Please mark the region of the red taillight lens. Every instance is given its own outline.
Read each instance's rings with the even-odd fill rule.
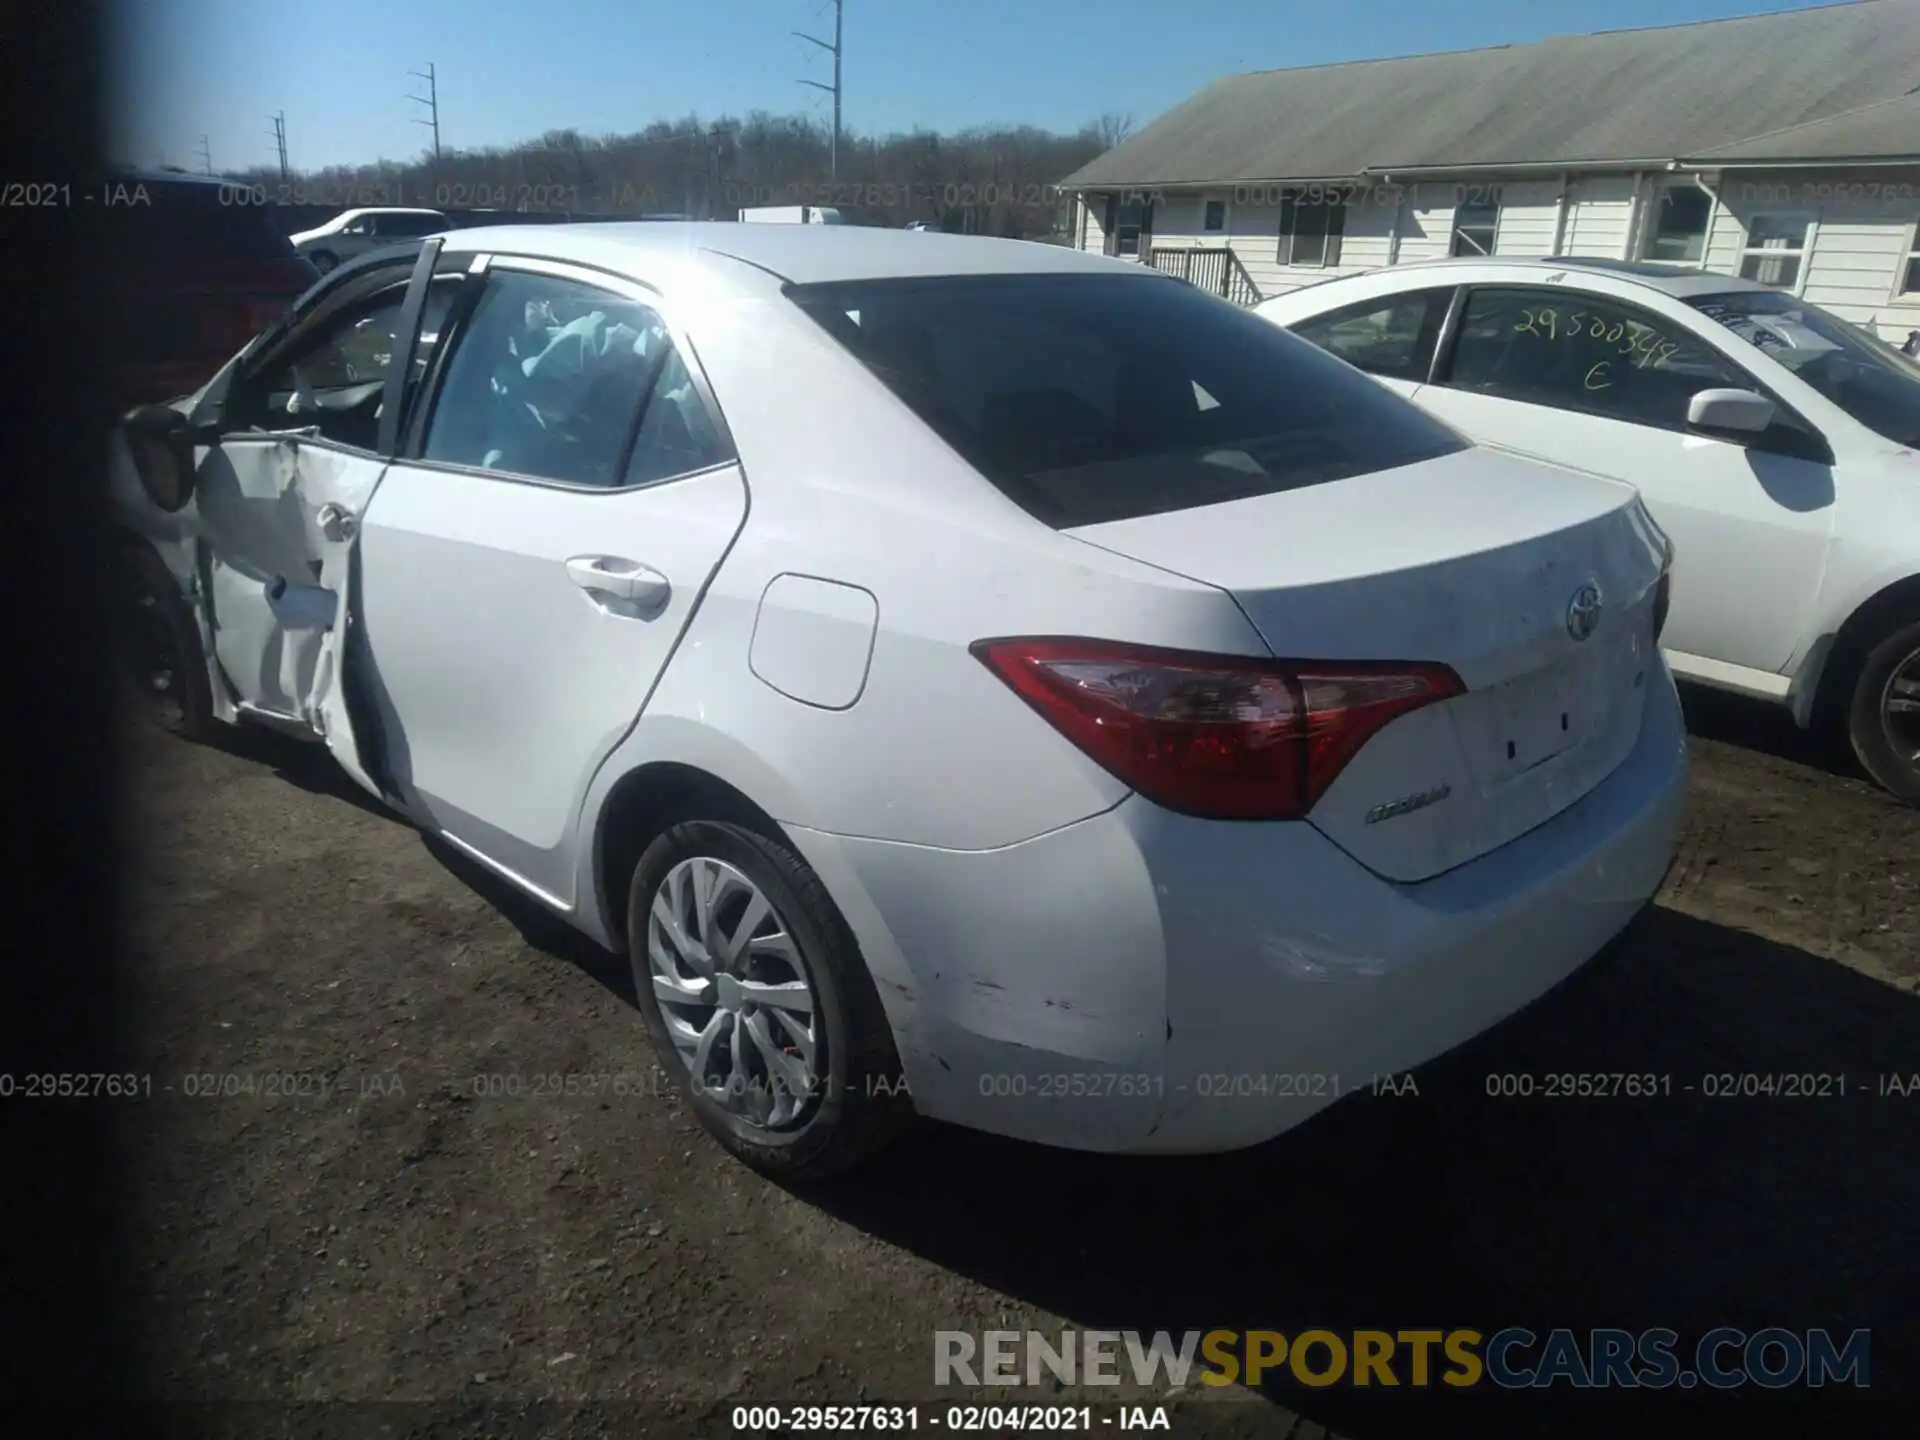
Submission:
[[[1670,608],[1671,587],[1671,563],[1663,570],[1656,587],[1653,616],[1653,635],[1656,643],[1662,635]]]
[[[1292,820],[1305,815],[1369,738],[1402,714],[1461,693],[1464,687],[1450,667],[1428,663],[1284,661],[1200,654],[1087,639],[1029,638],[979,641],[972,652],[1088,756],[1154,803],[1179,812],[1213,819]]]

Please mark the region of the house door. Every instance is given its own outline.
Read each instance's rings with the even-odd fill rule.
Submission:
[[[1144,259],[1151,245],[1151,232],[1154,201],[1139,192],[1126,192],[1108,196],[1105,231],[1106,240],[1105,254],[1121,258]]]

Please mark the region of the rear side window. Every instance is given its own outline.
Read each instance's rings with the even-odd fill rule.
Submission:
[[[731,458],[661,317],[646,305],[571,279],[519,272],[497,265],[448,356],[444,378],[425,431],[422,458],[600,489],[655,483],[720,463]]]
[[[374,217],[373,233],[385,238],[406,238],[423,237],[441,233],[449,228],[444,218],[436,215],[410,214],[391,214]]]
[[[1174,511],[1324,483],[1450,454],[1468,443],[1439,421],[1279,327],[1175,280],[1128,276],[1042,274],[896,279],[788,287],[789,297],[832,334],[955,449],[1032,516],[1061,529]]]
[[[1435,288],[1359,302],[1291,325],[1292,332],[1370,374],[1418,382],[1426,381],[1437,338],[1453,293],[1450,288]]]

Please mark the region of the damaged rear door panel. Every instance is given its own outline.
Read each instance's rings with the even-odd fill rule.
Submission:
[[[358,669],[380,723],[385,772],[410,815],[560,912],[572,908],[582,838],[577,816],[595,772],[635,723],[747,513],[746,477],[685,336],[675,333],[666,300],[642,282],[543,258],[495,254],[463,301],[426,384],[432,392],[366,511],[351,626],[364,644]]]
[[[361,517],[387,469],[404,407],[411,402],[426,357],[417,337],[424,327],[431,341],[462,277],[435,274],[438,242],[410,257],[371,267],[309,298],[302,315],[242,361],[218,395],[200,397],[191,417],[200,431],[217,433],[217,442],[197,452],[190,509],[173,518],[175,532],[192,545],[190,598],[199,612],[212,680],[226,712],[324,742],[356,782],[377,795],[388,792],[360,752],[348,666]],[[364,721],[358,728],[369,739],[377,739]]]
[[[247,357],[215,404],[191,406],[187,435],[206,441],[189,506],[169,518],[190,522],[193,588],[212,680],[228,711],[324,742],[358,784],[564,913],[574,903],[582,804],[595,772],[634,724],[747,515],[746,475],[690,345],[652,286],[590,267],[507,253],[440,256],[436,239],[412,266],[345,297],[330,294]],[[183,437],[155,426],[161,443]]]

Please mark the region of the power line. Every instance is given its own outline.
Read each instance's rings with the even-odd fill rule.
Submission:
[[[211,165],[209,135],[203,134],[200,144],[200,156],[202,160],[204,173],[211,177],[214,173]]]
[[[832,44],[796,30],[793,34],[831,53],[833,57],[833,82],[831,86],[808,79],[801,79],[799,83],[827,91],[833,95],[833,124],[830,154],[830,179],[837,181],[837,158],[841,135],[842,83],[842,40],[843,0],[832,0],[835,13],[834,38]]]
[[[429,85],[429,96],[422,97],[409,93],[408,98],[416,103],[422,103],[429,107],[430,119],[415,118],[414,122],[431,126],[433,134],[433,153],[436,161],[440,160],[441,152],[437,97],[437,81],[434,65],[430,62],[426,72],[408,72],[412,77],[426,80]]]

